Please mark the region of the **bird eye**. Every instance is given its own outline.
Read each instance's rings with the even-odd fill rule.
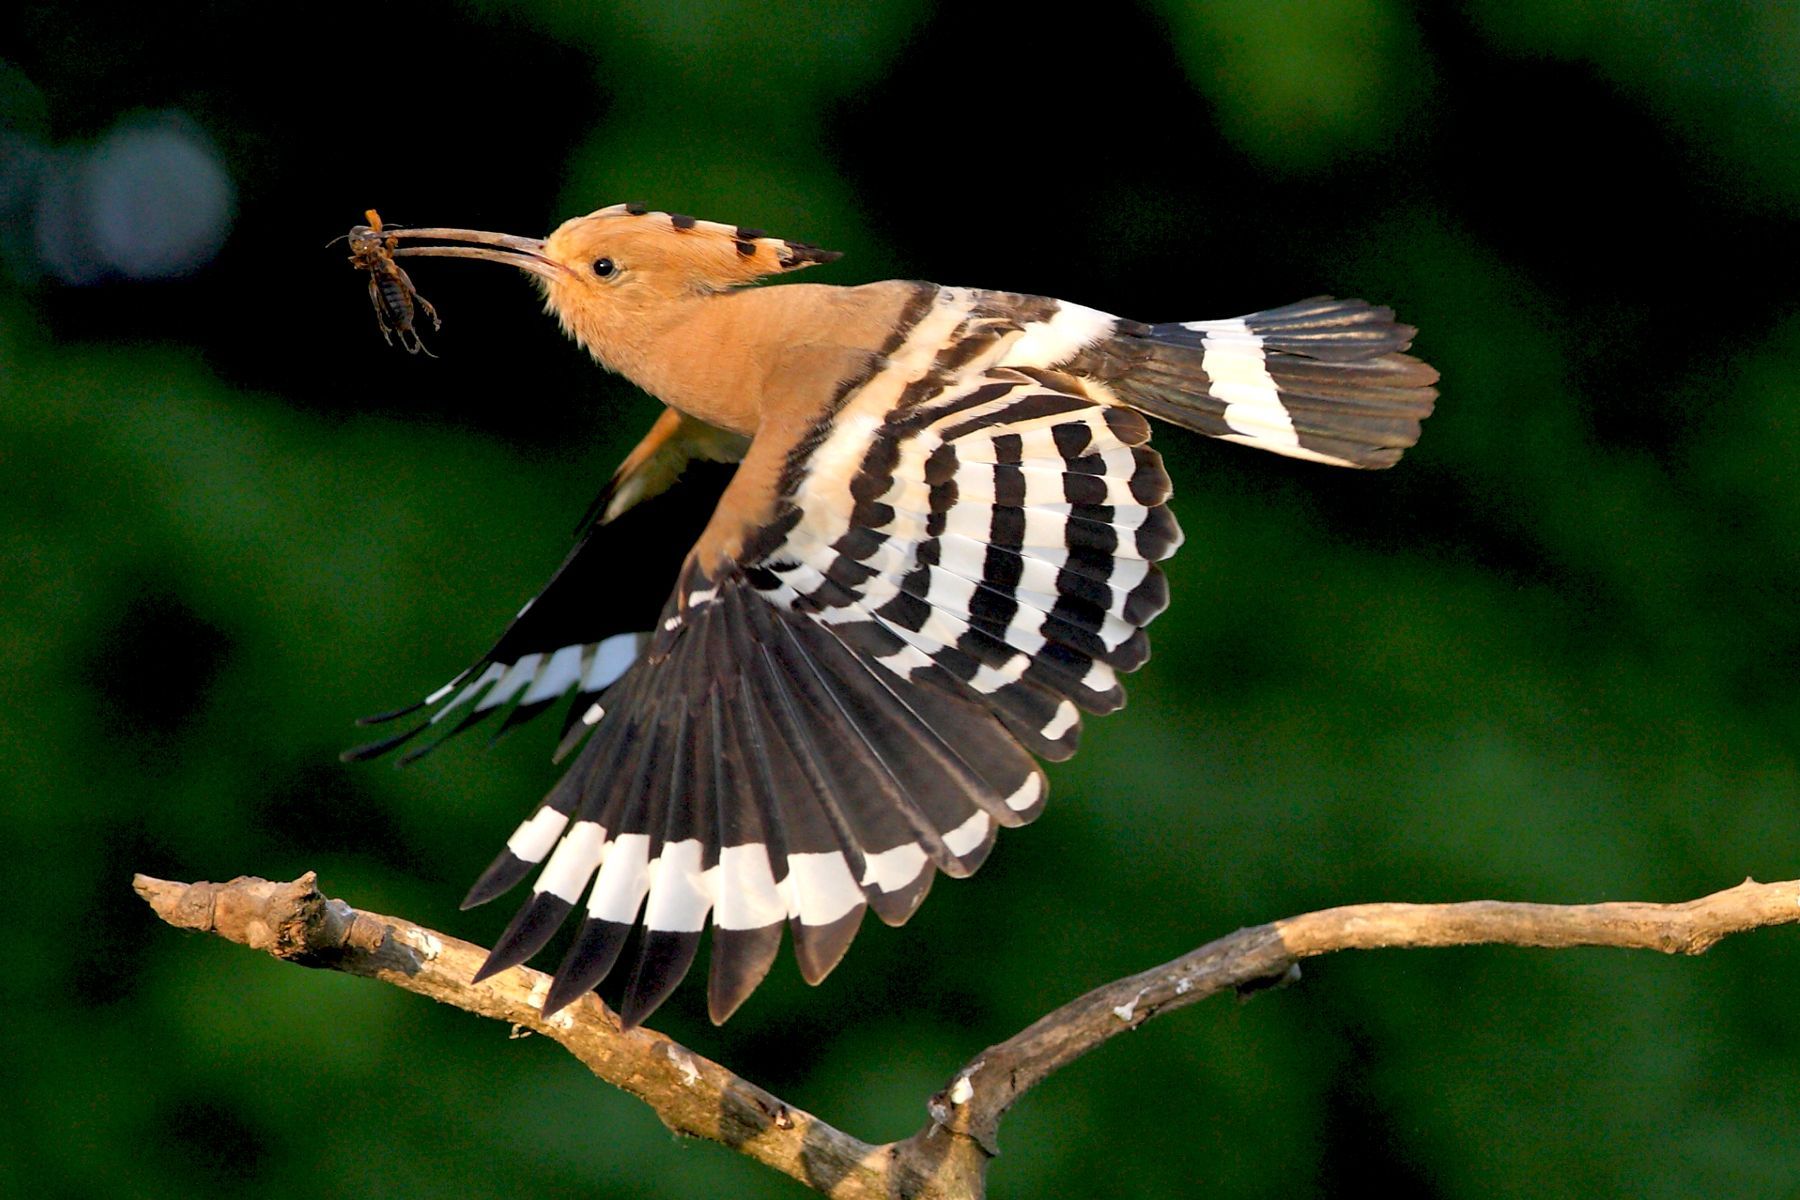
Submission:
[[[612,259],[605,257],[595,259],[592,265],[593,273],[602,278],[608,278],[615,274],[617,269]]]

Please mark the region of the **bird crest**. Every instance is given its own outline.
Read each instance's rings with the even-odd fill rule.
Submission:
[[[607,265],[622,276],[632,272],[677,281],[698,292],[722,291],[752,283],[762,278],[836,260],[842,254],[805,243],[773,237],[758,229],[724,224],[656,210],[635,203],[613,205],[563,223],[545,243],[548,255],[568,265],[583,264],[604,278],[609,272],[595,268]]]

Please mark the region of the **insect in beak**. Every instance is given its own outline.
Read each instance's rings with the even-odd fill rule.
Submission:
[[[398,240],[391,228],[385,226],[375,209],[366,212],[368,224],[354,227],[346,236],[351,248],[350,264],[367,273],[370,298],[384,341],[391,345],[397,337],[401,346],[410,353],[435,357],[422,341],[415,324],[416,313],[421,311],[432,320],[434,330],[441,328],[441,322],[433,305],[420,294],[408,275],[393,259]]]

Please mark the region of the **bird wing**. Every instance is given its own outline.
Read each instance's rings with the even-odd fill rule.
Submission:
[[[578,527],[578,541],[544,588],[524,605],[487,654],[421,701],[363,719],[365,725],[384,724],[431,710],[397,733],[343,752],[345,761],[362,761],[405,748],[397,760],[403,765],[424,756],[455,735],[503,713],[495,738],[575,693],[565,724],[559,759],[587,729],[579,721],[621,677],[647,643],[665,592],[662,582],[678,572],[687,545],[699,534],[732,476],[748,440],[667,410],[611,477]],[[678,476],[686,478],[689,486],[664,497]]]
[[[663,412],[644,439],[629,454],[587,510],[578,526],[578,535],[594,523],[608,524],[641,502],[659,496],[671,487],[693,462],[737,463],[742,460],[749,446],[749,438],[707,424],[669,407]]]
[[[641,1022],[687,973],[709,916],[714,927],[709,1003],[721,1022],[765,976],[788,926],[804,977],[817,983],[841,958],[868,907],[894,925],[914,912],[936,871],[965,876],[984,861],[998,828],[1028,822],[1042,809],[1046,784],[1033,755],[1060,760],[1074,751],[1081,710],[1108,712],[1124,702],[1116,673],[1137,668],[1149,653],[1142,628],[1167,602],[1158,560],[1173,552],[1180,533],[1165,506],[1169,483],[1137,412],[1095,400],[1079,380],[1047,371],[993,367],[932,375],[911,369],[905,398],[888,404],[881,369],[852,384],[835,405],[792,438],[759,437],[664,607],[647,649],[613,686],[575,763],[471,891],[467,904],[491,899],[543,864],[531,896],[496,945],[483,977],[536,954],[588,893],[584,918],[544,1004],[551,1011],[600,983],[615,967],[634,927],[644,928],[624,992],[624,1021]]]

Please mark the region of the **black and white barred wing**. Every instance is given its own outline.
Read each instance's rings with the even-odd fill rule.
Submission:
[[[606,713],[574,765],[470,894],[474,903],[500,893],[542,864],[532,895],[496,946],[483,976],[530,958],[580,906],[583,918],[544,1004],[551,1011],[597,985],[615,969],[635,926],[643,929],[624,989],[623,1020],[641,1022],[689,970],[709,917],[714,929],[708,1006],[722,1022],[767,973],[787,927],[804,977],[816,983],[841,959],[867,908],[894,925],[914,912],[936,872],[965,876],[985,860],[999,828],[1029,822],[1043,807],[1046,783],[1032,753],[1057,760],[1073,752],[1081,710],[1109,711],[1124,702],[1117,676],[1148,656],[1142,628],[1166,603],[1158,560],[1173,552],[1180,534],[1163,504],[1170,488],[1140,415],[1092,401],[1077,381],[1036,371],[998,370],[945,381],[899,409],[840,412],[793,462],[796,485],[738,562],[712,580],[691,567],[667,605],[650,649],[604,699]]]
[[[686,486],[664,495],[637,483],[640,474],[621,468],[591,506],[578,541],[544,588],[526,603],[489,651],[433,693],[402,708],[363,719],[362,724],[383,724],[413,718],[401,731],[344,752],[345,761],[361,761],[397,751],[401,765],[417,760],[457,734],[501,716],[495,737],[574,695],[566,714],[562,755],[591,727],[602,695],[622,677],[647,644],[665,594],[662,582],[677,573],[684,549],[698,533],[731,478],[733,467],[682,460],[673,471],[685,471]],[[624,485],[635,490],[623,504]]]

